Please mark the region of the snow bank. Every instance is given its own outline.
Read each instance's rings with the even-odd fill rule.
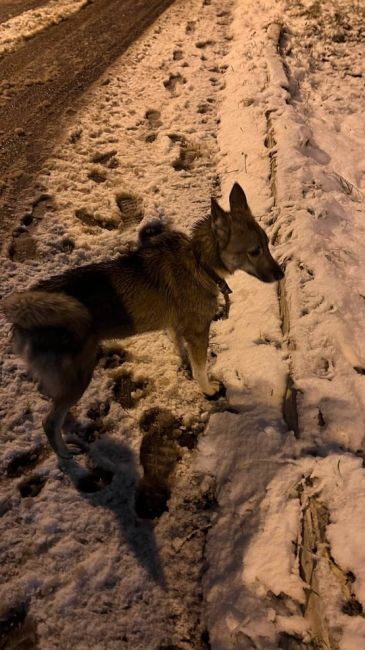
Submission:
[[[209,566],[205,581],[212,649],[217,650],[240,647],[270,648],[287,647],[287,636],[306,642],[321,634],[344,650],[354,650],[364,645],[363,606],[363,533],[360,514],[353,511],[364,506],[363,490],[364,472],[360,458],[345,451],[363,453],[365,395],[363,329],[365,310],[363,285],[364,277],[364,117],[358,110],[364,100],[361,28],[363,17],[347,2],[338,3],[336,12],[331,3],[274,3],[262,1],[254,4],[235,3],[232,49],[226,58],[226,86],[218,138],[222,187],[227,197],[233,174],[246,189],[250,203],[270,233],[277,257],[286,263],[285,294],[289,310],[290,327],[283,339],[280,335],[276,296],[247,278],[234,278],[234,307],[229,323],[218,326],[215,342],[222,344],[216,367],[227,384],[229,398],[238,413],[212,418],[200,444],[201,461],[216,479],[219,508],[215,525],[209,535],[207,550]],[[288,370],[298,392],[299,440],[294,439],[282,421],[280,397]],[[320,631],[308,608],[307,594],[314,589],[304,581],[304,555],[312,558],[320,584]],[[308,502],[320,518],[322,506],[329,518],[317,532],[324,552],[316,559],[311,549],[303,549],[303,539],[307,539]],[[345,614],[357,606],[360,617]],[[321,455],[318,460],[307,454]],[[356,581],[350,584],[348,574]]]

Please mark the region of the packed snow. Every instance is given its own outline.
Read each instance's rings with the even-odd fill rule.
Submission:
[[[98,367],[92,383],[74,411],[76,433],[90,448],[68,471],[49,452],[40,423],[47,406],[7,343],[8,326],[2,322],[1,451],[2,477],[1,523],[2,579],[0,620],[12,609],[22,612],[40,649],[65,648],[201,649],[226,650],[306,648],[357,650],[365,646],[365,525],[365,475],[363,464],[365,385],[365,350],[362,342],[365,311],[364,197],[365,193],[364,39],[365,11],[350,0],[301,1],[177,0],[84,97],[83,103],[35,184],[34,197],[51,196],[52,205],[32,233],[37,245],[37,258],[21,263],[4,257],[2,294],[31,285],[35,280],[80,264],[113,256],[134,240],[142,218],[163,215],[185,231],[208,210],[212,193],[226,206],[233,181],[242,184],[254,214],[271,238],[273,255],[285,266],[286,276],[280,291],[240,272],[228,281],[233,292],[229,320],[216,321],[212,326],[210,371],[227,386],[227,398],[209,404],[181,369],[170,342],[164,333],[112,343],[114,367]],[[168,510],[152,522],[135,515],[135,493],[142,474],[139,453],[143,432],[138,424],[150,407],[167,411],[184,437],[199,433],[198,450],[179,447]],[[295,389],[299,430],[292,431],[282,412],[289,374]],[[133,384],[132,405],[124,406],[114,387],[128,373]],[[86,492],[79,487],[89,468],[99,470],[99,490]],[[24,494],[24,482],[31,477],[41,489],[35,494]],[[283,300],[289,315],[283,324]],[[176,452],[163,446],[161,456]]]

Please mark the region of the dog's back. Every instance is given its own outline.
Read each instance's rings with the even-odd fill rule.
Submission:
[[[37,364],[37,356],[52,355],[51,357],[72,356],[90,336],[97,341],[110,338],[123,338],[134,334],[168,328],[185,327],[194,314],[197,319],[200,304],[205,314],[207,307],[196,295],[202,292],[197,278],[196,263],[189,238],[179,232],[170,230],[159,222],[146,225],[140,232],[138,248],[113,260],[68,270],[64,273],[38,283],[28,291],[15,293],[3,301],[2,309],[13,326],[16,351],[24,356],[33,369]],[[208,309],[214,311],[214,303]]]

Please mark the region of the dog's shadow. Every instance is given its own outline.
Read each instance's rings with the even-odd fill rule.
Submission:
[[[130,448],[124,444],[106,436],[91,445],[88,454],[86,468],[75,458],[71,460],[60,461],[59,467],[69,478],[80,494],[94,507],[102,507],[112,511],[119,526],[121,538],[129,547],[138,561],[144,568],[152,579],[163,587],[165,586],[165,578],[151,522],[138,518],[135,511],[135,492],[140,478],[137,470],[136,461]]]

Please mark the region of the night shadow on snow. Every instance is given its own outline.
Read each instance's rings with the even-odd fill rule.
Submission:
[[[60,466],[84,498],[94,507],[102,507],[113,512],[120,529],[121,538],[127,543],[137,560],[145,569],[153,580],[164,586],[165,580],[153,530],[150,523],[142,521],[136,516],[134,503],[135,495],[135,487],[139,479],[134,457],[129,447],[124,444],[109,437],[105,436],[90,447],[90,454],[87,462],[88,467],[84,468],[74,459],[61,462]]]
[[[180,421],[169,411],[156,408],[151,408],[142,415],[139,425],[143,435],[140,450],[140,460],[144,473],[136,492],[135,509],[140,518],[155,519],[161,516],[168,508],[167,504],[171,493],[171,484],[170,477],[180,457],[181,453],[177,440],[181,433],[179,429]]]
[[[174,471],[182,456],[183,448],[192,450],[196,447],[199,434],[204,428],[204,424],[200,423],[193,429],[183,426],[182,419],[169,410],[154,407],[145,411],[140,419],[139,424],[143,437],[140,448],[140,463],[143,469],[143,476],[136,491],[135,509],[138,515],[142,518],[155,520],[160,517],[168,508],[168,504],[174,484]]]

